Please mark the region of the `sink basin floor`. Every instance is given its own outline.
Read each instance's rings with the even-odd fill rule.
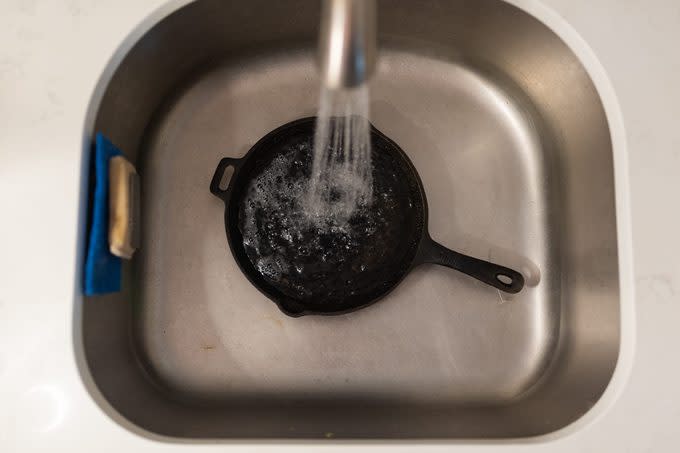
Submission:
[[[533,385],[548,365],[559,327],[559,298],[553,290],[556,257],[548,252],[551,225],[546,205],[550,195],[540,134],[520,99],[515,99],[491,78],[463,65],[393,50],[382,52],[378,73],[371,85],[372,122],[405,150],[419,171],[429,199],[432,236],[454,249],[522,270],[529,284],[519,295],[510,296],[444,267],[421,266],[392,293],[374,307],[338,317],[287,318],[245,279],[227,247],[221,204],[207,191],[211,175],[221,156],[241,157],[262,135],[288,121],[315,113],[319,90],[311,55],[304,52],[259,57],[215,68],[199,76],[163,111],[142,152],[144,246],[141,252],[140,309],[135,331],[143,361],[169,390],[180,396],[214,403],[249,397],[283,400],[323,397],[431,404],[499,404],[513,399]]]

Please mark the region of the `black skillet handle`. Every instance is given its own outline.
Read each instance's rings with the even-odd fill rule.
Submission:
[[[239,159],[226,157],[221,159],[216,169],[210,184],[210,189],[211,193],[224,201],[228,199],[230,191],[231,183],[228,188],[224,190],[220,188],[220,183],[223,177],[225,170],[229,167],[234,167],[234,175],[241,164],[243,159]]]
[[[428,237],[421,246],[420,261],[426,263],[432,263],[441,265],[455,269],[491,286],[508,293],[517,293],[522,290],[524,283],[524,277],[518,272],[509,268],[495,264],[456,252],[445,247]]]

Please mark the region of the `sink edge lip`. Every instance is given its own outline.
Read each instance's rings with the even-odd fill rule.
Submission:
[[[631,373],[635,351],[635,329],[634,283],[628,154],[627,143],[622,111],[612,83],[594,51],[585,40],[562,16],[539,0],[500,0],[525,12],[540,21],[560,38],[580,61],[591,79],[601,100],[609,127],[613,156],[619,277],[620,337],[617,362],[607,387],[592,408],[571,423],[554,431],[536,436],[505,439],[437,439],[391,440],[387,439],[365,440],[323,440],[324,444],[382,445],[400,443],[427,445],[487,445],[538,444],[558,441],[572,436],[601,419],[622,395]],[[89,167],[88,153],[84,152],[81,160],[78,217],[77,259],[73,293],[72,355],[83,387],[101,410],[119,427],[146,440],[175,444],[272,444],[273,440],[219,439],[200,438],[188,439],[158,434],[143,428],[130,421],[115,408],[100,391],[90,372],[85,355],[82,331],[82,311],[83,297],[80,285],[83,252],[85,248],[84,233],[87,208],[85,176]],[[90,95],[87,109],[82,120],[82,150],[88,149],[97,111],[100,105],[106,88],[125,56],[144,35],[159,22],[195,0],[170,0],[155,9],[130,30],[106,62]],[[294,439],[274,442],[286,444],[320,444],[321,440]]]
[[[523,443],[528,444],[554,442],[572,436],[601,419],[622,395],[631,374],[635,352],[636,329],[635,320],[635,292],[633,259],[628,150],[622,110],[613,85],[604,67],[586,40],[561,16],[554,10],[539,0],[501,0],[526,12],[541,22],[556,34],[574,54],[582,64],[593,83],[602,103],[608,125],[611,140],[614,176],[619,284],[620,335],[618,355],[615,368],[605,389],[593,406],[585,413],[570,423],[554,431],[536,436],[509,440],[503,443]],[[487,441],[490,445],[496,441]]]

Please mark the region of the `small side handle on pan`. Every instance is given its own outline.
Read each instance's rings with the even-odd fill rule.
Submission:
[[[522,290],[524,283],[524,277],[518,272],[509,268],[456,252],[447,248],[428,237],[421,246],[421,262],[438,264],[455,269],[491,286],[508,293],[517,293]]]
[[[224,157],[226,158],[221,159],[216,169],[210,184],[210,189],[211,193],[224,201],[228,199],[231,187],[231,181],[227,189],[221,189],[220,186],[221,181],[227,168],[234,167],[235,173],[241,163],[242,159]]]

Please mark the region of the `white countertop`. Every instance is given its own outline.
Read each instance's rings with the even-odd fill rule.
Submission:
[[[83,128],[87,107],[100,75],[122,41],[160,6],[165,12],[188,0],[175,0],[162,7],[165,0],[2,0],[0,7],[0,206],[2,214],[0,235],[0,451],[163,451],[180,449],[220,451],[337,451],[361,444],[344,442],[301,443],[205,443],[195,446],[149,438],[131,432],[100,409],[86,389],[77,370],[73,342],[73,332],[78,202]],[[630,191],[635,294],[630,299],[630,318],[616,380],[592,413],[559,434],[530,441],[491,444],[460,442],[370,444],[355,448],[389,451],[489,451],[494,450],[568,452],[661,452],[680,451],[680,361],[676,350],[680,343],[680,220],[677,198],[680,190],[680,4],[677,0],[512,0],[517,6],[555,18],[555,22],[573,26],[604,69],[601,82],[612,88],[610,99],[620,110],[624,126],[619,129],[619,150],[627,153],[629,171],[625,171],[625,156],[618,156],[617,195]],[[624,218],[619,230],[629,244],[628,219]]]

